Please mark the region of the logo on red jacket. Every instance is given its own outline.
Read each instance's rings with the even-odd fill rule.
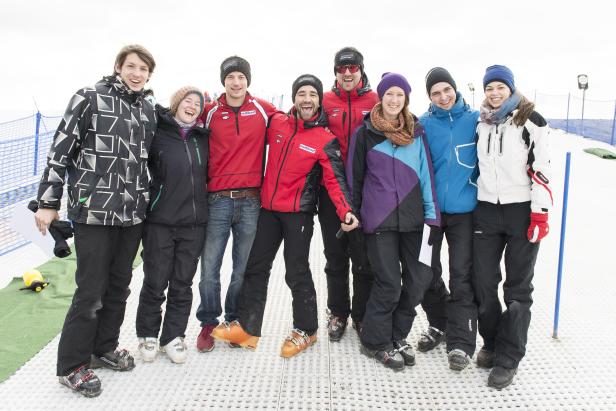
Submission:
[[[316,153],[316,149],[305,145],[304,144],[300,144],[299,147],[300,149],[308,152],[312,154]]]
[[[249,110],[247,111],[242,111],[240,112],[240,116],[252,116],[256,114],[256,110]]]

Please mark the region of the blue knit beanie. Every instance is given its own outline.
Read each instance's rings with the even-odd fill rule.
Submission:
[[[483,86],[484,90],[489,83],[495,81],[499,81],[507,85],[512,93],[516,92],[515,91],[515,85],[514,76],[511,70],[507,67],[503,65],[493,65],[487,68],[483,80]]]
[[[387,72],[382,75],[381,80],[377,87],[377,94],[381,100],[386,91],[390,88],[396,86],[401,88],[405,93],[408,97],[411,91],[411,86],[403,75],[395,73]]]

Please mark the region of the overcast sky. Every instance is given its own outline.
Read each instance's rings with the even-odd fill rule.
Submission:
[[[473,100],[466,84],[473,82],[477,88],[475,97],[477,106],[482,98],[481,80],[487,65],[505,64],[513,70],[518,88],[531,99],[535,93],[563,95],[577,91],[577,74],[588,73],[590,87],[586,98],[607,100],[616,98],[616,47],[613,13],[598,0],[550,2],[535,0],[505,1],[392,1],[281,1],[154,1],[79,0],[47,1],[22,0],[3,3],[0,18],[1,78],[0,122],[35,111],[34,100],[43,114],[61,114],[74,91],[111,73],[116,53],[126,44],[141,43],[153,53],[158,65],[149,84],[159,100],[165,101],[174,90],[189,83],[220,94],[219,65],[225,57],[235,54],[245,57],[252,64],[252,84],[249,90],[258,96],[285,94],[287,108],[292,80],[302,73],[316,73],[328,89],[333,82],[333,56],[340,47],[353,45],[364,54],[366,71],[375,89],[382,72],[393,71],[405,74],[412,86],[411,111],[421,115],[428,105],[424,82],[426,72],[433,66],[444,66],[451,72],[468,101]],[[613,110],[613,103],[606,103],[607,111]],[[557,99],[560,105],[566,105],[566,99]]]

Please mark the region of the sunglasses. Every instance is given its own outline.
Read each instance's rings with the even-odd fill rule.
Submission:
[[[341,74],[345,74],[345,73],[347,69],[351,72],[349,73],[355,73],[359,71],[360,70],[360,66],[358,65],[353,65],[355,64],[351,65],[347,65],[337,66],[336,69],[337,73]]]

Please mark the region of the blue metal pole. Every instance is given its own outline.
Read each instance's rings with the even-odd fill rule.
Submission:
[[[568,93],[567,111],[566,120],[566,131],[568,134],[569,130],[569,119],[570,101],[571,93]]]
[[[36,116],[35,142],[34,151],[34,159],[33,174],[35,177],[38,173],[38,166],[39,144],[39,136],[41,117],[41,113],[37,111]]]
[[[610,145],[614,145],[615,132],[616,126],[616,100],[615,102],[614,113],[613,118],[612,129]]]
[[[558,337],[558,331],[559,313],[563,263],[566,228],[566,223],[568,199],[569,178],[570,172],[570,165],[571,153],[567,151],[566,158],[566,164],[564,186],[563,202],[561,226],[559,256],[557,280],[555,305],[554,316],[553,333],[552,338],[557,339]]]

